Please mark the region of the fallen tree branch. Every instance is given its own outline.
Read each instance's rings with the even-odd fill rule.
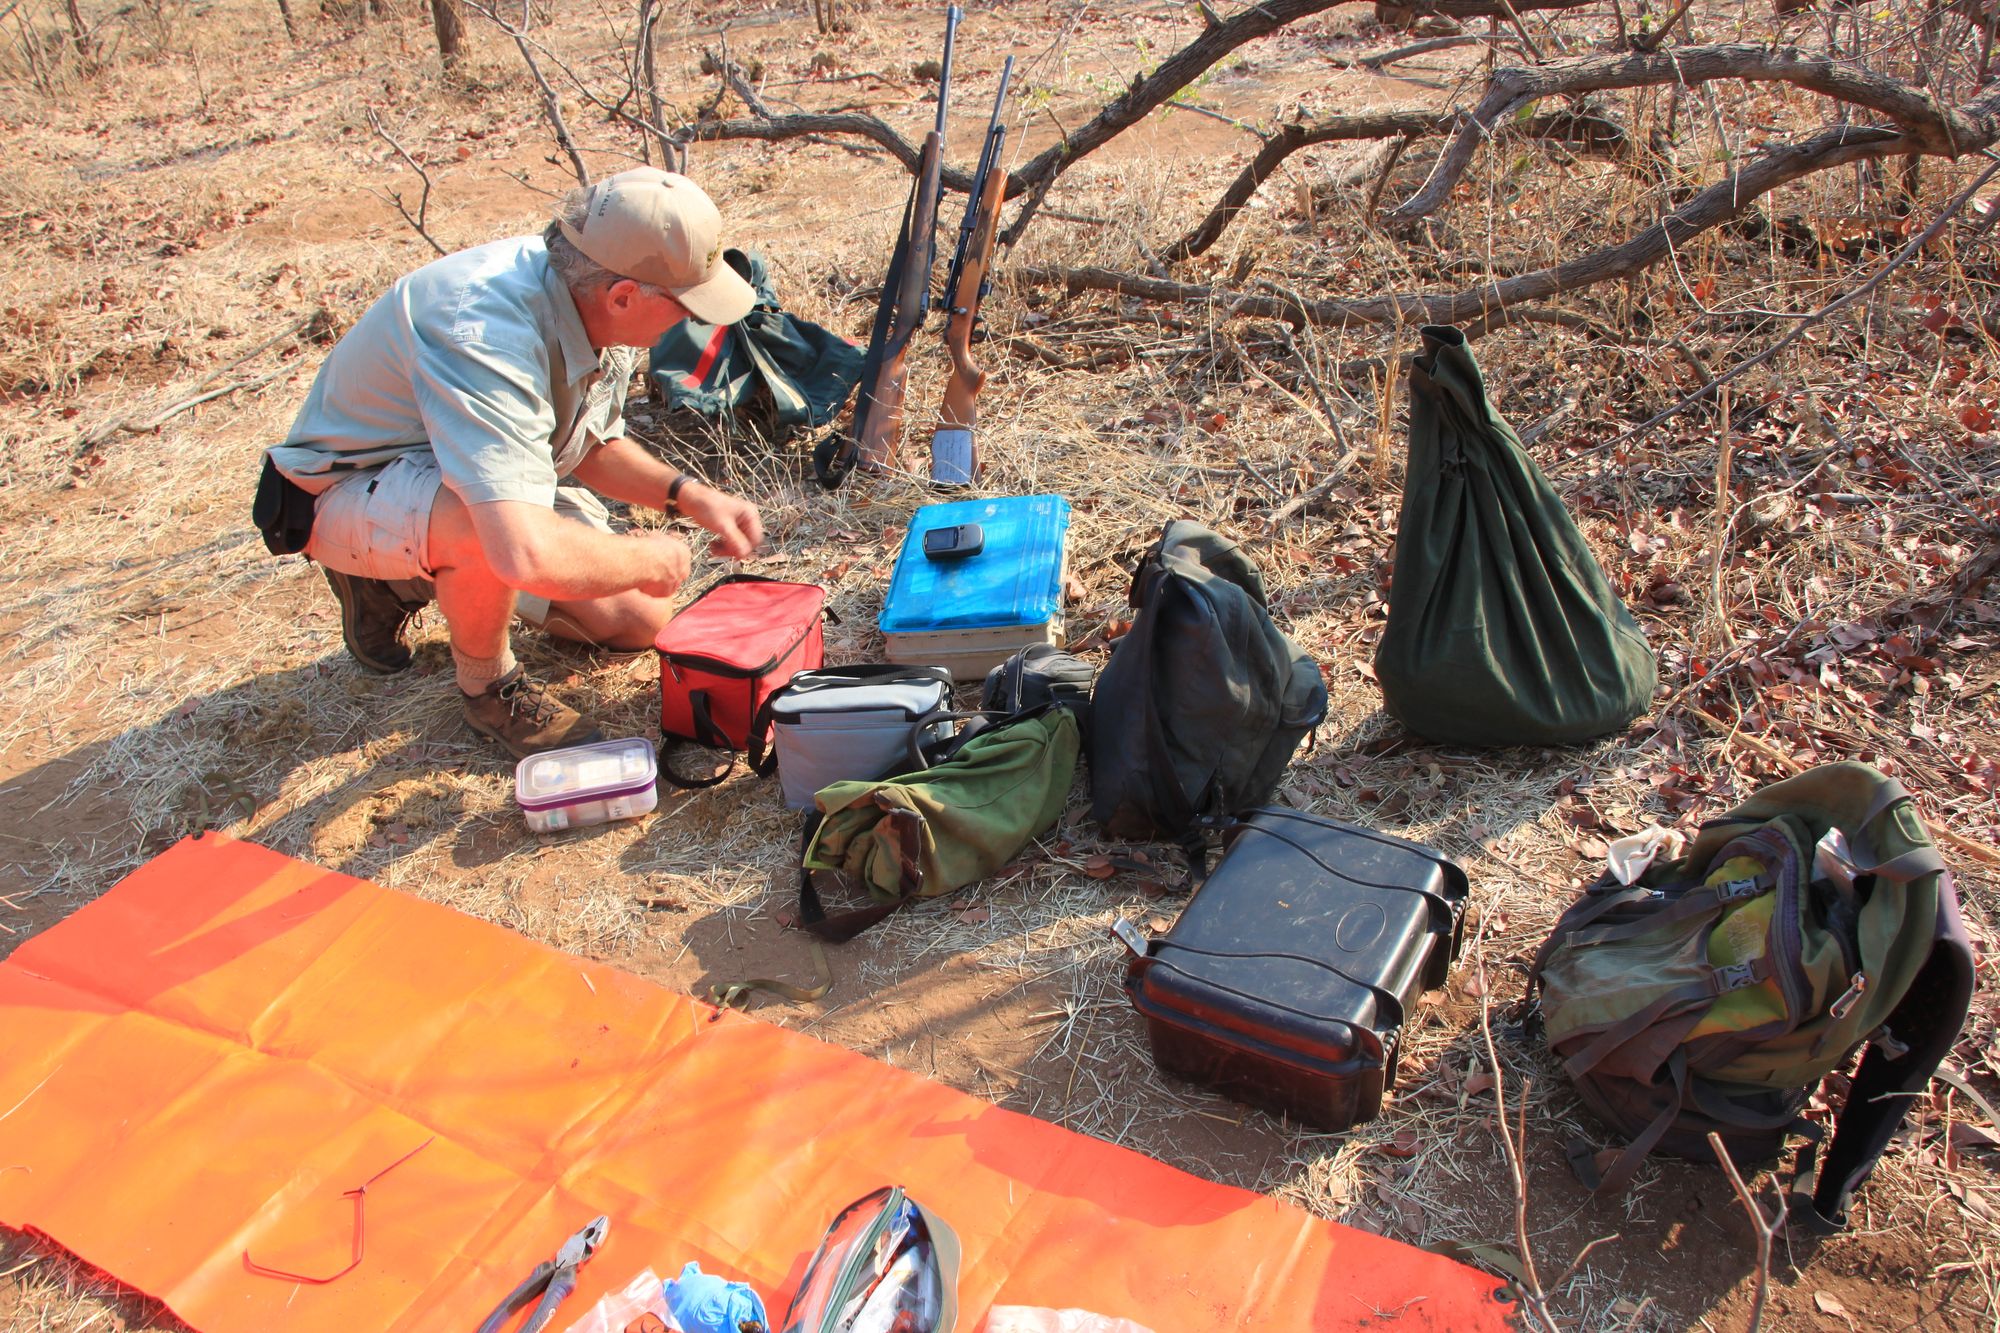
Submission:
[[[1471,44],[1517,45],[1516,39],[1497,33],[1463,33],[1431,38],[1383,52],[1349,61],[1335,61],[1337,65],[1365,68],[1379,72],[1388,65],[1421,55]]]
[[[1954,158],[1992,143],[2000,134],[2000,121],[1990,103],[1951,109],[1921,89],[1832,58],[1792,48],[1736,43],[1571,58],[1535,67],[1507,67],[1496,71],[1478,105],[1465,116],[1422,189],[1385,216],[1390,223],[1415,221],[1438,210],[1463,178],[1480,144],[1492,136],[1501,120],[1526,104],[1545,97],[1642,86],[1693,86],[1724,79],[1791,84],[1882,115],[1897,124],[1908,151]]]
[[[1043,194],[1062,172],[1173,97],[1234,50],[1291,22],[1336,7],[1351,0],[1267,0],[1243,9],[1223,22],[1212,24],[1186,46],[1159,64],[1147,77],[1135,78],[1124,94],[1111,101],[1075,133],[1068,133],[1010,176],[1007,197],[1032,190]],[[1579,8],[1596,0],[1523,0],[1515,5],[1478,0],[1436,0],[1425,6],[1427,12],[1454,18],[1503,17],[1516,10],[1563,10]],[[1014,245],[1032,214],[1026,209],[999,239],[1002,245]]]
[[[1865,298],[1893,272],[1908,262],[1948,224],[2000,170],[2000,161],[1995,161],[1970,185],[1960,192],[1939,214],[1933,223],[1881,266],[1869,279],[1848,293],[1799,318],[1786,335],[1764,351],[1709,379],[1704,385],[1661,412],[1603,445],[1594,447],[1587,454],[1596,454],[1615,448],[1641,436],[1723,388],[1750,369],[1768,362],[1801,339],[1807,331],[1833,314]]]
[[[1293,121],[1269,137],[1249,164],[1244,167],[1201,223],[1161,253],[1170,264],[1202,253],[1211,246],[1259,188],[1291,154],[1314,145],[1347,140],[1385,139],[1441,133],[1454,119],[1449,113],[1407,108],[1363,115],[1331,117],[1310,123]]]
[[[1377,179],[1366,212],[1370,214],[1393,166],[1410,143],[1449,131],[1457,118],[1452,112],[1413,108],[1399,108],[1352,116],[1335,116],[1312,122],[1292,122],[1267,138],[1253,160],[1243,168],[1202,222],[1161,254],[1168,263],[1205,253],[1286,158],[1309,147],[1332,142],[1395,139],[1399,144]],[[1586,152],[1626,157],[1630,137],[1623,127],[1605,117],[1566,111],[1506,124],[1500,132],[1515,137],[1566,142]]]
[[[1296,301],[1253,296],[1195,284],[1178,283],[1094,267],[1070,268],[1024,265],[1013,272],[1023,282],[1113,291],[1155,301],[1222,305],[1233,312],[1336,327],[1362,324],[1461,323],[1479,317],[1489,329],[1505,323],[1511,308],[1643,271],[1691,238],[1744,211],[1762,195],[1790,181],[1828,168],[1909,151],[1909,140],[1888,129],[1835,124],[1803,142],[1775,147],[1702,192],[1634,237],[1565,262],[1455,293],[1430,295],[1401,293],[1351,300]]]

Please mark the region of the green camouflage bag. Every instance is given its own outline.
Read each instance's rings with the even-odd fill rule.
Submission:
[[[1527,999],[1539,998],[1539,1021],[1586,1106],[1630,1142],[1600,1174],[1601,1156],[1578,1144],[1570,1157],[1586,1184],[1604,1192],[1622,1191],[1646,1154],[1657,1150],[1712,1163],[1708,1132],[1719,1132],[1732,1155],[1748,1160],[1774,1156],[1790,1133],[1818,1134],[1800,1115],[1813,1088],[1868,1042],[1816,1186],[1812,1146],[1801,1156],[1798,1189],[1822,1222],[1835,1226],[1902,1120],[1911,1095],[1924,1090],[1964,1024],[1972,988],[1972,957],[1949,874],[1899,783],[1858,762],[1825,765],[1772,785],[1698,831],[1686,854],[1625,886],[1606,875],[1563,915],[1533,962]]]
[[[847,340],[818,325],[799,319],[781,308],[762,256],[731,248],[722,256],[756,291],[756,305],[735,325],[715,326],[689,317],[669,330],[651,352],[650,373],[670,408],[686,409],[730,425],[739,415],[754,414],[767,438],[780,442],[796,430],[821,426],[834,419],[859,380],[864,353]]]
[[[1047,706],[976,732],[946,760],[922,771],[876,781],[841,781],[816,793],[819,815],[809,817],[801,873],[799,925],[827,940],[847,940],[913,900],[942,895],[993,874],[1060,818],[1076,774],[1080,739],[1075,717],[1068,710]],[[809,876],[812,870],[840,871],[867,888],[875,903],[828,917]]]

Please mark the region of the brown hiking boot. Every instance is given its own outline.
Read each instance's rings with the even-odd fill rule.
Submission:
[[[386,582],[348,574],[323,565],[321,569],[340,604],[343,638],[350,655],[365,669],[381,674],[400,672],[411,664],[412,654],[407,641],[407,629],[411,618],[427,603],[400,598]]]
[[[520,666],[494,682],[479,696],[464,696],[463,713],[471,728],[502,743],[517,759],[545,750],[595,742],[603,739],[601,732],[580,714],[549,697],[546,686],[527,677]]]

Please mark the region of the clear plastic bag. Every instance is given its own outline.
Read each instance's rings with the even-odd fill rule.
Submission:
[[[1127,1319],[1109,1317],[1077,1309],[1055,1310],[1037,1307],[995,1306],[990,1312],[984,1333],[1153,1333],[1148,1329]]]
[[[662,1294],[662,1282],[654,1272],[649,1269],[640,1273],[623,1289],[606,1295],[577,1322],[569,1326],[566,1333],[680,1333],[680,1325],[675,1322]],[[649,1316],[658,1321],[657,1328],[646,1321]]]

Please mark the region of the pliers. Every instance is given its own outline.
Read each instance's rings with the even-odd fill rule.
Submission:
[[[479,1327],[478,1333],[497,1333],[516,1312],[539,1295],[539,1301],[518,1333],[538,1333],[552,1320],[558,1307],[574,1290],[577,1284],[577,1271],[605,1241],[609,1225],[608,1217],[599,1216],[563,1243],[554,1258],[540,1263],[521,1284],[500,1303]]]

